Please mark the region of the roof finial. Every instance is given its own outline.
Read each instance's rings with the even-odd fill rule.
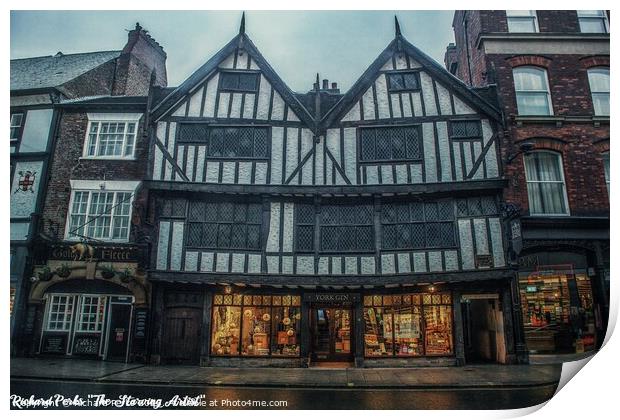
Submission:
[[[142,28],[142,26],[138,23],[140,22],[136,22],[135,29],[136,31],[140,31]]]
[[[395,36],[398,37],[402,36],[402,35],[399,23],[396,15],[394,16],[395,24]]]
[[[240,34],[244,34],[245,32],[245,12],[242,12],[242,16],[240,26],[239,32]]]

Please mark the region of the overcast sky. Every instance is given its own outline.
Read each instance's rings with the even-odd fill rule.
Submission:
[[[343,91],[349,88],[394,37],[394,14],[398,16],[402,32],[407,39],[442,64],[446,44],[453,42],[452,21],[453,11],[315,11],[289,11],[285,12],[247,11],[246,16],[246,32],[274,69],[294,91],[303,92],[310,89],[318,71],[321,77],[338,83]],[[127,39],[127,30],[133,28],[137,20],[163,46],[167,54],[168,86],[177,86],[239,32],[240,11],[46,11],[12,11],[11,16],[11,58],[19,58],[48,55],[61,51],[65,54],[73,53],[122,49]]]

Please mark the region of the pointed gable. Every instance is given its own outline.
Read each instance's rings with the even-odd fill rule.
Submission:
[[[314,127],[313,119],[291,90],[277,74],[245,33],[240,33],[227,44],[154,108],[153,113],[156,120],[165,116],[243,119],[271,121],[284,121],[303,122],[309,127]],[[222,77],[228,77],[227,81],[243,73],[255,91],[248,93],[235,92],[234,89],[228,89],[223,93]],[[254,82],[252,74],[256,77]]]
[[[397,34],[397,36],[376,59],[338,103],[323,119],[322,126],[328,128],[341,121],[346,122],[445,115],[464,115],[482,113],[496,120],[501,120],[501,114],[496,108],[416,47]],[[414,89],[405,89],[401,92],[391,86],[391,74],[405,75],[412,78],[411,83],[416,85]]]

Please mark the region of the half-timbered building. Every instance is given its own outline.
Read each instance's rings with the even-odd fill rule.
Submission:
[[[507,266],[500,198],[505,182],[498,153],[500,114],[497,107],[456,78],[404,38],[396,21],[396,36],[344,95],[325,81],[303,95],[290,90],[247,36],[242,20],[241,32],[185,81],[152,107],[151,117],[151,165],[145,187],[149,192],[147,220],[152,229],[153,246],[148,276],[153,288],[150,346],[151,362],[220,365],[304,366],[314,362],[346,361],[359,366],[454,365],[483,359],[506,363],[518,363],[517,351],[522,344],[514,274]]]

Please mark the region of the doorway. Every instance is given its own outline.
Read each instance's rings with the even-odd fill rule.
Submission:
[[[337,362],[352,361],[354,352],[353,345],[353,318],[352,309],[344,307],[314,307],[310,309],[311,351],[312,361],[319,362]]]
[[[109,326],[107,336],[107,347],[106,360],[115,361],[127,362],[129,346],[129,340],[132,311],[132,305],[125,303],[118,303],[111,301],[109,313]]]
[[[199,363],[201,338],[202,311],[197,308],[167,308],[164,326],[162,356],[167,363],[188,364],[195,364]]]
[[[461,303],[462,307],[465,357],[467,363],[505,363],[505,352],[503,322],[503,315],[499,303],[499,299],[474,298],[472,299],[464,299]]]

